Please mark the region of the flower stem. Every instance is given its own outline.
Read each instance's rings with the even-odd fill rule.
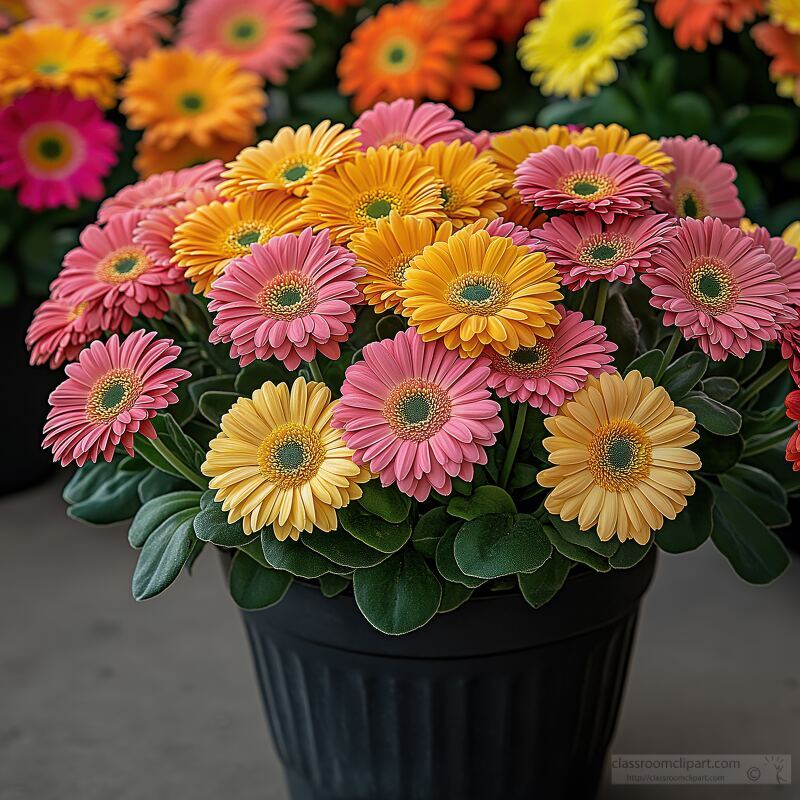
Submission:
[[[605,280],[601,280],[598,287],[598,291],[595,308],[594,319],[597,324],[601,324],[604,316],[609,287],[609,283]]]
[[[738,405],[742,407],[762,390],[777,378],[781,376],[788,367],[788,361],[781,360],[770,369],[753,382],[740,397]]]
[[[661,364],[655,377],[654,380],[655,385],[658,385],[665,372],[676,352],[682,335],[680,329],[676,328],[672,335],[662,359]]]
[[[201,476],[189,468],[181,461],[157,438],[150,441],[154,449],[179,473],[187,480],[199,488],[204,491],[208,488],[208,482]]]
[[[504,488],[506,487],[513,467],[524,429],[528,406],[528,403],[520,403],[517,413],[514,428],[506,454],[505,459],[500,477],[500,485]]]
[[[313,379],[318,382],[323,383],[325,382],[319,365],[315,357],[309,362],[309,366]]]

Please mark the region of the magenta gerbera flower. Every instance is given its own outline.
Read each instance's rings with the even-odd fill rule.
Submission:
[[[112,460],[116,446],[121,445],[129,455],[133,455],[133,438],[137,432],[152,440],[157,436],[150,420],[158,411],[177,401],[174,391],[179,382],[191,376],[186,370],[168,366],[180,355],[180,348],[167,339],[156,339],[156,333],[138,330],[121,342],[115,334],[107,342],[95,341],[80,353],[79,361],[66,366],[67,379],[50,394],[51,409],[45,425],[43,447],[52,448],[55,460],[65,466],[74,460],[80,467],[87,461],[96,462],[101,455],[107,461]]]
[[[498,217],[488,222],[484,229],[489,235],[510,238],[516,246],[526,246],[532,251],[536,249],[536,241],[533,230],[500,217]]]
[[[54,297],[46,300],[38,307],[26,335],[26,344],[31,353],[30,362],[33,366],[49,362],[51,368],[55,369],[65,361],[73,361],[87,343],[100,337],[104,330],[99,326],[100,314],[92,307],[92,303],[75,298]]]
[[[340,344],[349,338],[356,315],[355,305],[364,301],[356,282],[366,274],[366,270],[355,265],[356,256],[344,247],[331,244],[327,230],[315,236],[309,227],[298,235],[288,234],[272,238],[264,245],[253,245],[249,255],[231,262],[223,276],[216,281],[210,295],[209,310],[216,314],[210,341],[232,343],[231,354],[243,367],[256,359],[266,360],[273,355],[293,371],[304,361],[311,361],[318,352],[335,361],[340,355]]]
[[[400,98],[389,103],[380,102],[360,115],[353,126],[361,131],[360,143],[364,151],[370,147],[416,145],[427,147],[436,142],[470,141],[473,135],[460,120],[455,119],[453,110],[443,103],[424,102],[416,108],[413,99]]]
[[[622,217],[609,224],[604,223],[599,215],[565,215],[553,218],[540,229],[532,231],[531,235],[536,245],[556,266],[562,277],[563,285],[572,290],[578,290],[590,282],[601,280],[614,281],[630,284],[636,274],[649,267],[653,256],[668,238],[674,234],[674,221],[663,214],[650,214],[639,217]]]
[[[760,350],[765,342],[776,340],[781,320],[797,316],[790,306],[788,289],[767,252],[739,229],[727,226],[721,220],[708,217],[703,220],[682,219],[676,233],[653,258],[653,266],[642,275],[642,281],[652,290],[651,305],[664,311],[663,324],[679,326],[685,338],[697,340],[700,347],[714,360],[725,360],[730,353],[740,358],[752,350]]]
[[[425,343],[413,328],[399,333],[393,339],[369,343],[362,351],[363,359],[347,368],[341,399],[334,410],[333,425],[341,430],[344,443],[354,451],[353,461],[379,475],[383,487],[396,483],[402,492],[422,502],[433,489],[443,495],[450,495],[454,476],[469,481],[473,479],[474,465],[487,463],[486,447],[493,445],[502,426],[498,403],[492,400],[486,385],[489,375],[488,359],[463,359],[438,341]]]
[[[782,358],[788,362],[788,367],[791,375],[796,384],[800,387],[800,322],[795,321],[781,326],[778,335]]]
[[[564,402],[571,399],[573,394],[584,386],[590,375],[597,377],[604,372],[613,372],[613,354],[618,346],[608,339],[605,327],[583,317],[579,312],[568,311],[562,306],[557,306],[562,321],[555,326],[553,338],[547,340],[539,339],[534,347],[518,349],[503,357],[495,352],[490,353],[491,371],[488,384],[501,397],[507,397],[513,402],[528,403],[548,415],[554,415]]]
[[[686,139],[682,137],[665,138],[660,141],[661,148],[674,161],[674,171],[664,176],[665,183],[663,192],[656,198],[654,205],[658,210],[667,212],[675,216],[702,219],[708,216],[719,218],[728,225],[737,226],[744,213],[744,208],[738,197],[738,191],[735,184],[736,172],[735,167],[721,161],[721,149],[695,136]]]
[[[117,161],[119,138],[117,127],[104,119],[102,112],[92,99],[77,100],[70,93],[36,90],[18,98],[10,105],[0,111],[0,188],[18,188],[18,199],[21,204],[36,211],[63,206],[76,208],[81,199],[99,200],[104,194],[103,180]]]
[[[796,311],[800,311],[800,262],[797,258],[797,248],[787,244],[781,237],[772,236],[766,228],[760,226],[745,234],[758,245],[763,247],[773,262],[778,273],[788,289],[789,305]]]
[[[519,191],[522,201],[542,209],[578,212],[596,212],[607,222],[613,222],[615,215],[640,215],[650,208],[652,201],[658,196],[663,184],[662,176],[653,169],[644,166],[634,156],[609,153],[601,157],[596,147],[579,148],[573,145],[563,148],[557,145],[551,145],[543,151],[529,155],[516,169],[515,188]]]
[[[100,328],[111,331],[129,332],[133,318],[141,314],[148,318],[160,319],[170,307],[170,294],[184,294],[188,289],[181,269],[167,263],[154,261],[133,238],[134,231],[145,212],[138,211],[116,216],[104,227],[92,224],[86,227],[80,236],[80,246],[69,251],[65,256],[63,269],[53,283],[51,289],[55,296],[78,297],[91,303],[97,302],[100,314]]]
[[[286,79],[286,71],[304,62],[311,51],[312,39],[300,31],[314,26],[315,18],[310,4],[304,0],[194,0],[187,4],[181,24],[179,43],[199,52],[210,50],[219,52],[238,61],[242,67],[260,74],[272,83],[283,83]]]
[[[98,221],[103,224],[118,215],[133,211],[148,211],[173,205],[185,199],[190,192],[198,188],[213,188],[219,181],[223,166],[222,161],[214,160],[204,164],[175,171],[170,171],[150,176],[146,179],[125,187],[115,195],[105,200],[99,210]]]

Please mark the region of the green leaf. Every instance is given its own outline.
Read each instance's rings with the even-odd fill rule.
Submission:
[[[289,539],[280,542],[275,536],[270,526],[261,533],[261,547],[266,562],[275,569],[285,570],[295,576],[308,579],[318,578],[328,572],[337,572],[341,571],[335,563],[307,547],[302,542]]]
[[[689,136],[696,134],[703,137],[708,135],[712,121],[712,111],[708,101],[702,95],[692,92],[678,92],[671,96],[664,107],[663,119],[669,135],[680,135]]]
[[[627,304],[623,294],[617,293],[608,297],[603,323],[606,328],[609,339],[619,345],[618,349],[614,355],[614,364],[620,371],[634,358],[639,338],[639,329],[635,318]]]
[[[649,551],[653,544],[652,536],[646,545],[639,545],[635,540],[629,539],[622,543],[617,551],[610,557],[609,562],[612,568],[619,569],[625,569],[633,567],[641,561]]]
[[[198,407],[201,414],[214,425],[219,426],[222,416],[227,413],[240,397],[239,395],[231,392],[213,391],[207,391],[200,396]]]
[[[171,476],[150,467],[147,473],[142,479],[138,487],[138,492],[141,503],[145,503],[157,497],[181,490],[190,490],[195,487],[184,479]]]
[[[208,377],[192,380],[189,384],[188,391],[191,399],[195,406],[199,405],[200,397],[205,393],[211,391],[230,392],[234,391],[234,375],[214,375]]]
[[[655,378],[661,366],[664,354],[660,349],[653,349],[639,356],[630,363],[625,371],[626,376],[631,371],[637,370],[645,377]]]
[[[443,592],[438,580],[427,564],[423,556],[412,549],[406,548],[373,567],[355,571],[353,579],[354,592],[357,605],[368,622],[381,632],[391,635],[402,635],[422,627],[437,613]]]
[[[670,396],[672,400],[676,402],[685,396],[701,380],[707,369],[709,360],[706,355],[697,351],[692,351],[685,354],[673,362],[666,370],[660,382]]]
[[[524,598],[533,608],[538,609],[551,600],[563,585],[572,565],[572,561],[562,555],[555,549],[551,556],[542,567],[530,573],[521,573],[517,576],[520,590]]]
[[[600,539],[595,528],[585,531],[581,531],[577,519],[568,522],[563,520],[557,515],[549,514],[549,524],[557,530],[564,540],[580,547],[587,548],[600,555],[609,558],[619,549],[620,541],[616,536],[604,542]]]
[[[243,368],[238,374],[235,381],[235,391],[240,395],[249,397],[267,381],[271,381],[276,384],[284,382],[291,383],[292,375],[280,364],[274,361],[256,361]]]
[[[713,530],[713,511],[714,501],[712,492],[706,483],[702,481],[697,481],[695,494],[689,498],[686,508],[679,512],[674,520],[666,520],[661,530],[657,532],[655,539],[658,546],[664,551],[676,554],[690,551],[695,549],[701,545],[710,537]]]
[[[19,294],[18,282],[15,274],[10,267],[4,264],[0,264],[0,307],[9,307],[15,302]]]
[[[438,610],[438,613],[446,613],[454,610],[460,606],[470,598],[474,590],[467,587],[462,584],[447,581],[440,577],[440,581],[442,588],[442,594]]]
[[[435,560],[436,566],[441,576],[448,581],[462,584],[469,588],[477,588],[483,584],[485,580],[466,575],[460,568],[455,558],[454,549],[454,542],[462,523],[454,523],[448,527],[444,534],[438,542],[435,553]]]
[[[697,423],[712,433],[723,436],[729,436],[737,433],[741,430],[742,418],[738,411],[714,400],[701,392],[694,392],[681,399],[681,406],[694,413]]]
[[[355,502],[337,511],[340,526],[357,539],[375,550],[385,553],[393,553],[401,549],[409,539],[411,535],[411,526],[408,519],[395,523],[390,523],[380,517],[362,510]]]
[[[78,503],[89,498],[110,479],[116,474],[118,465],[122,459],[117,458],[112,462],[100,461],[96,463],[89,462],[77,469],[62,491],[63,500],[69,505]]]
[[[232,597],[239,607],[248,610],[259,610],[276,604],[285,596],[293,577],[288,573],[264,567],[244,552],[239,551],[234,556],[229,573],[228,580],[229,589]]]
[[[470,497],[454,497],[447,506],[447,510],[450,515],[467,521],[489,514],[516,514],[516,506],[510,495],[500,487],[492,485],[485,485],[477,488]]]
[[[707,395],[713,399],[723,403],[729,400],[735,396],[739,390],[739,384],[734,378],[722,376],[703,379],[701,386],[701,390]]]
[[[98,485],[91,484],[92,491],[70,506],[67,513],[70,517],[95,525],[107,525],[122,521],[133,517],[140,507],[138,488],[146,472],[118,472],[112,464],[111,470],[94,473],[100,480]],[[65,497],[79,496],[88,490],[89,484],[85,482],[79,490],[74,486],[65,488]]]
[[[369,513],[378,516],[391,523],[399,523],[405,521],[408,517],[411,504],[411,498],[405,495],[395,486],[381,487],[380,482],[376,479],[361,485],[362,495],[357,502]]]
[[[513,466],[509,482],[509,488],[513,490],[525,488],[532,486],[539,488],[536,482],[536,476],[538,473],[538,468],[532,465],[520,462],[516,462]]]
[[[750,583],[759,584],[769,583],[783,573],[790,563],[790,559],[785,548],[778,538],[754,515],[746,505],[722,488],[715,485],[712,488],[715,500],[713,541],[717,547],[729,561],[738,575]]]
[[[732,436],[719,436],[703,431],[700,439],[690,447],[701,457],[703,473],[719,474],[727,471],[737,463],[742,455],[744,447],[744,438],[739,434]]]
[[[339,530],[324,532],[315,530],[311,533],[302,535],[305,546],[316,552],[338,565],[352,569],[371,567],[386,559],[389,554],[375,550],[345,531]]]
[[[182,462],[198,473],[205,458],[205,451],[193,440],[186,435],[177,424],[174,418],[169,413],[161,412],[153,418],[152,423],[157,432],[159,437],[172,453],[176,454]]]
[[[329,599],[338,595],[347,589],[351,582],[347,577],[331,573],[327,573],[319,577],[321,591],[324,596]]]
[[[210,542],[218,546],[228,548],[239,547],[253,541],[258,540],[258,535],[254,534],[248,536],[244,531],[241,519],[235,523],[228,523],[228,513],[222,510],[222,505],[214,500],[216,490],[208,490],[201,495],[200,510],[194,521],[194,530],[197,537],[203,541]]]
[[[798,122],[796,116],[791,109],[775,105],[753,106],[748,109],[746,114],[736,126],[734,133],[734,141],[736,148],[736,155],[759,161],[778,161],[791,153],[798,131]]]
[[[776,479],[763,470],[744,464],[738,464],[728,472],[718,476],[724,489],[743,503],[768,527],[777,527],[790,524],[791,518],[787,506],[787,495]]]
[[[192,525],[196,512],[196,507],[176,512],[159,525],[148,537],[144,543],[133,575],[132,588],[134,598],[138,601],[146,600],[162,592],[177,578],[191,554],[196,540]]]
[[[552,547],[539,522],[534,516],[493,513],[472,519],[462,525],[455,538],[454,553],[459,569],[468,576],[490,579],[538,569],[551,555]]]
[[[131,546],[137,549],[143,547],[147,540],[159,526],[175,514],[191,509],[198,513],[201,495],[200,491],[179,491],[151,499],[141,507],[132,521],[128,533],[128,539]]]
[[[430,558],[435,558],[437,544],[452,521],[445,508],[437,507],[427,512],[420,517],[413,531],[412,542],[414,548],[424,555]]]
[[[611,569],[608,558],[601,556],[588,548],[576,545],[564,539],[553,525],[545,524],[543,529],[556,551],[570,560],[584,564],[599,572],[607,572]]]

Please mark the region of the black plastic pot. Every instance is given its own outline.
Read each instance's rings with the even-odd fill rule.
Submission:
[[[572,575],[554,601],[535,611],[516,593],[474,598],[459,609],[436,617],[427,627],[403,637],[388,637],[373,630],[360,614],[351,595],[325,599],[316,587],[295,582],[281,603],[261,612],[243,612],[273,739],[286,771],[292,800],[581,800],[595,796],[619,709],[641,597],[652,579],[656,555],[654,550],[635,568],[602,574],[587,571]]]
[[[0,308],[0,355],[3,367],[3,386],[0,392],[0,417],[3,421],[3,444],[4,456],[0,461],[0,495],[30,487],[42,481],[54,473],[57,467],[52,462],[52,455],[41,450],[42,430],[48,408],[47,397],[60,380],[60,375],[44,367],[33,367],[29,365],[24,339],[36,305],[35,301],[29,298],[21,298],[12,307]]]

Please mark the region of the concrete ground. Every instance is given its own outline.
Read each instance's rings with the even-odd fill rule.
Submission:
[[[0,500],[0,800],[142,800],[149,797],[200,800],[287,800],[281,774],[265,727],[242,625],[224,587],[218,562],[204,553],[191,578],[184,577],[161,598],[139,605],[130,598],[129,583],[135,559],[121,527],[91,529],[66,519],[59,496],[59,480],[35,490]],[[646,600],[622,715],[612,750],[617,753],[794,753],[796,780],[790,787],[658,788],[605,785],[600,800],[800,798],[800,563],[770,588],[750,588],[739,581],[711,545],[690,556],[662,557],[655,582]]]

